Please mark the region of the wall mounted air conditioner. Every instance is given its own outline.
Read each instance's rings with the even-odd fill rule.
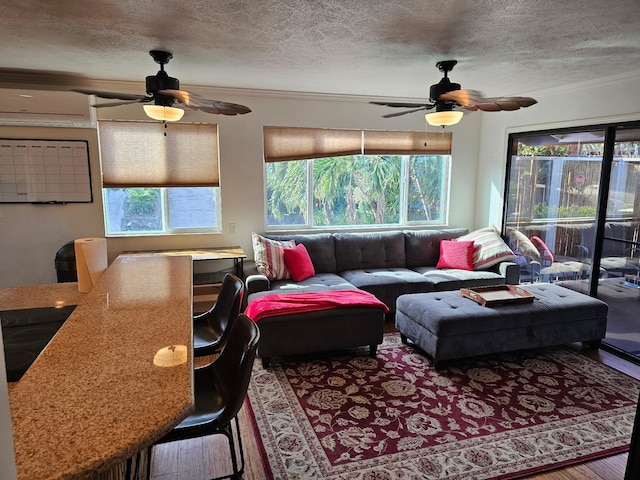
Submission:
[[[96,124],[95,117],[95,111],[90,106],[90,97],[74,92],[39,90],[0,89],[0,125],[25,126],[42,126],[88,128],[94,128]]]

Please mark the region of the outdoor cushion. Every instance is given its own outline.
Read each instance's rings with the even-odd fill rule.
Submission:
[[[541,262],[541,257],[540,252],[528,237],[517,229],[507,228],[507,238],[509,246],[515,251],[519,252],[526,260],[527,263],[532,261]]]
[[[540,252],[541,258],[540,263],[544,266],[551,266],[554,261],[554,256],[549,248],[541,238],[537,236],[533,236],[531,239],[532,242]]]

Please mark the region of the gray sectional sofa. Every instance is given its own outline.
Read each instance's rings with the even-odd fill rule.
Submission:
[[[387,305],[393,315],[397,297],[404,294],[454,290],[478,286],[519,284],[519,266],[514,262],[503,262],[486,270],[469,271],[436,268],[440,253],[440,241],[455,239],[469,232],[463,228],[450,229],[389,231],[384,232],[296,234],[288,235],[264,235],[273,240],[291,240],[305,245],[313,264],[316,275],[300,282],[290,280],[269,280],[263,275],[249,274],[246,280],[248,302],[270,293],[312,292],[333,289],[360,289],[371,293]]]
[[[246,279],[247,299],[248,304],[263,296],[278,293],[301,293],[331,290],[360,289],[371,293],[389,307],[388,318],[394,319],[397,298],[403,294],[455,290],[465,287],[511,284],[518,284],[520,267],[515,263],[503,262],[485,270],[471,271],[436,268],[440,254],[440,241],[454,239],[468,233],[468,229],[452,229],[378,232],[374,233],[334,233],[271,235],[265,237],[275,240],[291,240],[305,245],[315,270],[315,276],[296,282],[292,280],[270,280],[263,275],[248,271]],[[371,354],[375,356],[376,346],[382,342],[385,318],[384,313],[374,309],[337,309],[270,317],[259,320],[261,339],[257,352],[267,367],[272,357],[355,347],[369,345]]]

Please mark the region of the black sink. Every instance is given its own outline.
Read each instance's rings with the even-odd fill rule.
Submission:
[[[11,382],[19,380],[77,306],[71,305],[58,308],[51,307],[0,311],[7,377],[7,381]]]

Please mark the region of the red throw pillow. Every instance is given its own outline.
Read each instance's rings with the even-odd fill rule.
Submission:
[[[315,275],[315,271],[306,247],[302,244],[299,244],[292,248],[286,248],[283,250],[284,262],[290,272],[292,278],[296,281],[301,281]]]
[[[541,264],[543,267],[552,265],[554,261],[554,257],[551,251],[541,238],[537,236],[533,236],[530,240],[535,246],[539,250],[541,257]]]
[[[466,241],[442,240],[440,244],[440,257],[436,268],[441,269],[449,268],[450,269],[473,270],[473,255],[474,241]]]

